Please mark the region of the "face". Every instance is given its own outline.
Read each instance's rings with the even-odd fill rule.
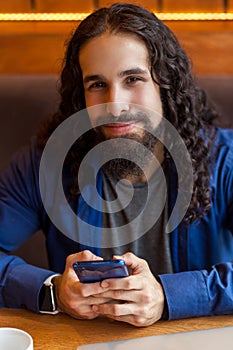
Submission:
[[[83,75],[83,82],[84,86],[86,107],[96,106],[87,110],[92,124],[100,140],[122,138],[116,145],[114,141],[106,147],[104,143],[100,143],[101,145],[100,153],[102,157],[111,160],[104,164],[103,169],[110,177],[119,179],[120,178],[144,178],[143,174],[153,157],[157,140],[150,131],[156,129],[160,122],[162,117],[162,106],[158,87],[154,82],[151,76],[147,49],[144,43],[135,36],[131,35],[115,34],[106,33],[91,40],[81,48],[79,58],[80,65]],[[126,144],[125,139],[133,139],[136,143],[136,147],[134,142]],[[153,113],[148,113],[148,110],[153,111]],[[140,145],[144,145],[143,151]],[[136,161],[130,161],[135,159],[136,154]]]
[[[144,43],[135,36],[123,34],[114,34],[106,33],[102,35],[92,39],[81,48],[79,56],[79,60],[83,76],[83,82],[84,86],[86,107],[90,107],[101,104],[101,108],[91,109],[91,113],[90,117],[93,123],[97,120],[110,121],[101,127],[103,134],[107,138],[121,137],[125,135],[130,135],[143,136],[143,127],[147,118],[152,128],[156,127],[161,119],[162,111],[162,106],[158,87],[154,82],[151,76],[147,49]],[[143,107],[157,112],[155,119],[153,116],[145,118],[137,115],[138,110],[136,104]]]

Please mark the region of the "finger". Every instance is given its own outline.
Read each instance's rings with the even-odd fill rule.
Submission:
[[[69,255],[66,260],[66,265],[70,267],[77,261],[90,261],[103,260],[103,258],[98,256],[97,256],[90,251],[88,250],[84,250],[84,251],[77,253]]]
[[[78,319],[93,319],[99,316],[99,314],[94,312],[92,309],[92,306],[88,305],[78,305],[75,309],[75,306],[73,309],[69,310],[69,314],[74,317]]]
[[[132,291],[116,290],[110,290],[97,295],[97,296],[94,295],[94,297],[99,297],[107,298],[113,300],[118,300],[126,302],[136,302],[134,303],[144,302],[143,297],[141,292],[137,291],[134,291],[132,294]]]
[[[138,278],[138,276],[132,275],[128,277],[118,278],[116,278],[103,280],[100,284],[100,285],[103,289],[104,290],[141,290],[143,287],[143,280],[142,278]]]
[[[81,297],[86,298],[94,295],[97,296],[105,291],[105,288],[104,290],[102,286],[101,288],[100,282],[90,283],[82,283],[79,281],[76,282],[78,283],[73,283],[71,287],[72,288],[72,292],[73,294],[81,296]]]
[[[148,326],[154,323],[155,321],[152,319],[146,319],[145,317],[132,315],[118,316],[109,315],[105,315],[105,317],[109,317],[108,318],[113,320],[127,323],[137,327],[143,327]]]
[[[90,306],[94,305],[98,305],[108,303],[112,301],[112,299],[110,298],[100,297],[98,298],[94,297],[90,297],[85,299],[85,304]]]
[[[135,308],[133,303],[127,303],[123,304],[115,303],[113,304],[109,303],[107,304],[93,305],[92,307],[92,311],[99,314],[106,315],[119,316],[130,315],[135,314]]]
[[[119,321],[126,322],[128,323],[139,327],[151,325],[152,324],[160,319],[160,317],[152,317],[148,315],[148,312],[144,312],[139,308],[137,309],[136,305],[133,303],[128,303],[124,304],[107,304],[96,306],[95,304],[92,308],[93,312],[104,315],[106,317]]]

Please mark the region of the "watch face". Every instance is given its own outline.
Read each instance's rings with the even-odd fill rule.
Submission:
[[[53,285],[48,286],[44,285],[43,286],[41,289],[40,296],[40,311],[43,313],[57,313],[55,299],[54,294]]]

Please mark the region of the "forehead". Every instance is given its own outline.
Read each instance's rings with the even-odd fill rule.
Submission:
[[[105,33],[90,40],[80,48],[79,61],[83,74],[100,73],[100,71],[111,70],[113,74],[114,70],[128,69],[133,66],[138,66],[145,69],[149,67],[149,56],[147,48],[144,42],[135,35],[125,34],[119,34]]]

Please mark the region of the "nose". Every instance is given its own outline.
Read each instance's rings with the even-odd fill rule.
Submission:
[[[128,112],[130,107],[129,104],[129,102],[125,99],[127,98],[126,93],[127,92],[122,93],[124,92],[120,89],[115,87],[111,87],[110,89],[109,87],[108,97],[106,105],[106,109],[107,113],[117,117],[124,113]]]
[[[128,103],[124,102],[108,102],[106,106],[106,109],[107,113],[112,115],[116,117],[118,117],[122,114],[127,113],[129,111],[129,107]]]

